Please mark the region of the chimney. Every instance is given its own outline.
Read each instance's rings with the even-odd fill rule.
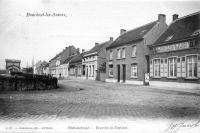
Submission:
[[[113,37],[110,37],[110,42],[113,42]]]
[[[85,51],[85,49],[82,49],[82,53],[86,52]]]
[[[166,22],[166,15],[164,14],[158,14],[158,21],[161,22]]]
[[[120,29],[120,35],[124,34],[126,31],[125,29]]]
[[[95,46],[99,45],[99,43],[95,42]]]
[[[171,21],[176,21],[174,20],[178,19],[179,14],[178,16],[178,14],[173,14],[172,16],[173,20]]]

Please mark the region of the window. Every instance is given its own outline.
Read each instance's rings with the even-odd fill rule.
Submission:
[[[198,30],[195,30],[191,36],[195,36],[200,34],[200,29],[196,29]]]
[[[198,56],[198,74],[197,74],[200,79],[200,53]]]
[[[187,63],[187,77],[190,78],[196,78],[197,76],[197,56],[195,55],[191,55],[193,56],[187,56],[187,61],[186,59]]]
[[[160,59],[154,59],[154,77],[160,77]]]
[[[92,69],[93,71],[92,76],[94,76],[94,66],[93,64]]]
[[[125,48],[123,48],[122,51],[122,58],[125,58]]]
[[[132,64],[131,67],[131,77],[133,78],[137,78],[138,77],[137,68],[137,64]]]
[[[132,49],[132,57],[136,57],[136,46],[133,46]]]
[[[109,65],[109,77],[113,77],[113,65]]]
[[[140,35],[145,33],[146,31],[147,30],[142,30],[140,33]]]
[[[70,68],[70,74],[74,74],[74,68]]]
[[[65,71],[65,75],[67,75],[68,70],[66,66]]]
[[[160,70],[160,76],[163,77],[164,77],[164,59],[161,59]]]
[[[169,60],[165,59],[164,60],[164,77],[167,77],[168,73],[167,75],[168,71],[168,62],[167,61]]]
[[[173,37],[173,35],[169,36],[164,40],[167,41],[168,41],[172,39]]]
[[[150,64],[150,77],[153,77],[153,61],[151,59]]]
[[[109,60],[112,60],[113,58],[113,52],[114,51],[110,50]]]
[[[186,77],[186,66],[185,57],[182,57],[181,60],[181,77]]]
[[[181,77],[181,58],[177,58],[177,77]]]
[[[79,66],[78,69],[78,75],[81,75],[81,66]]]
[[[169,58],[168,61],[168,76],[173,78],[177,76],[177,61],[176,63],[177,59],[176,57],[171,57],[173,58]]]
[[[91,76],[91,66],[89,66],[89,76]]]
[[[117,51],[117,59],[120,59],[121,57],[121,53],[119,48]]]

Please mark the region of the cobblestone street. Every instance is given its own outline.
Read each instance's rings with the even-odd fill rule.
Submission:
[[[85,80],[60,80],[59,83],[59,88],[54,90],[40,91],[12,92],[2,92],[0,95],[0,115],[1,119],[31,118],[35,119],[47,117],[54,118],[62,117],[73,118],[159,118],[163,119],[176,118],[200,118],[200,90],[192,90],[189,92],[165,89],[160,89],[147,86],[139,86],[123,84],[109,83],[105,83],[97,81]]]

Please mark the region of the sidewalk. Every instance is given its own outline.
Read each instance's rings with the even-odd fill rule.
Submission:
[[[176,88],[172,86],[173,87],[164,87],[166,86],[160,87],[152,85],[147,86],[143,85],[125,84],[127,83],[117,83],[105,82],[93,80],[82,79],[78,78],[80,79],[73,78],[75,79],[67,79],[67,81],[74,80],[72,81],[85,82],[85,81],[94,82],[100,84],[108,84],[112,86],[112,85],[117,86],[122,86],[118,88],[121,88],[123,86],[127,86],[124,88],[128,88],[131,89],[128,87],[136,87],[148,89],[148,88],[153,90],[154,89],[162,91],[168,91],[179,92],[183,92],[192,93],[192,94],[200,96],[200,87],[199,89],[183,88]],[[64,80],[59,81],[61,82]]]

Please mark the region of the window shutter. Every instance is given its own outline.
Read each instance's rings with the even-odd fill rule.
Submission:
[[[181,75],[182,77],[186,77],[186,58],[184,57],[182,57],[181,65],[182,69]]]
[[[153,58],[150,62],[150,77],[153,77]]]
[[[197,61],[198,65],[197,63],[198,68],[198,72],[197,70],[198,74],[198,78],[200,78],[200,55],[198,55],[198,63]]]
[[[181,58],[177,58],[177,77],[181,77]]]

